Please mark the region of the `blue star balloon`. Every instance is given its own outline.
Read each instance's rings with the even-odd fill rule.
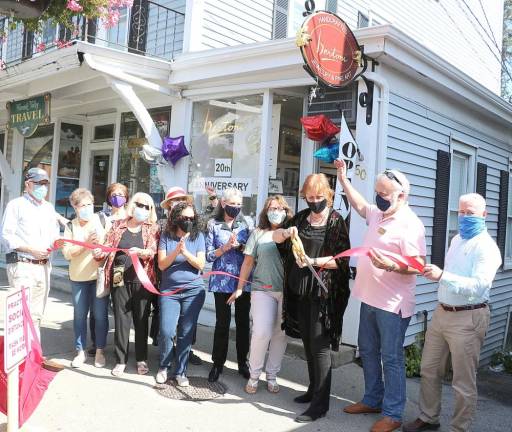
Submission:
[[[335,159],[339,158],[339,143],[340,142],[336,141],[326,146],[321,147],[315,151],[314,156],[320,160],[327,163],[333,163]]]

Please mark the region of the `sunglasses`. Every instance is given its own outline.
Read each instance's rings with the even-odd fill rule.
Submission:
[[[143,204],[138,202],[134,202],[134,205],[139,208],[143,208],[149,211],[151,208],[151,206],[149,205]]]
[[[403,187],[402,183],[398,180],[398,179],[391,171],[387,170],[383,173],[388,179],[396,181],[399,185]]]
[[[180,219],[182,221],[187,221],[194,222],[195,218],[196,217],[191,217],[181,216]]]

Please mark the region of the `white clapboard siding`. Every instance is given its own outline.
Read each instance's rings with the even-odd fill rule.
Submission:
[[[272,39],[273,8],[273,0],[205,0],[203,13],[202,44],[204,48],[216,48],[241,44],[246,44],[268,40]]]
[[[461,0],[445,0],[438,2],[431,0],[339,0],[337,11],[352,29],[357,27],[358,11],[370,18],[370,25],[389,23],[431,50],[493,91],[499,93],[500,87],[501,65],[489,48],[490,46],[499,57],[499,49],[495,47],[493,41],[487,38],[476,20],[466,8]],[[482,1],[495,38],[501,48],[502,28],[503,0],[466,0],[474,14],[490,35],[480,3]]]
[[[497,234],[500,170],[507,169],[509,153],[506,143],[485,134],[465,124],[455,121],[413,101],[396,94],[390,94],[387,160],[386,167],[399,169],[406,174],[411,183],[410,205],[425,224],[428,256],[432,242],[437,150],[449,151],[450,134],[456,134],[461,140],[478,145],[478,161],[488,165],[487,181],[488,219],[487,223],[490,234],[495,238]],[[505,334],[508,308],[512,301],[512,271],[499,270],[491,292],[491,301],[492,309],[490,330],[486,338],[480,362],[485,365],[494,351],[501,348]],[[437,285],[419,276],[416,291],[416,311],[428,310],[430,316],[437,304]],[[413,316],[407,334],[407,343],[414,341],[415,336],[423,330],[422,320]]]

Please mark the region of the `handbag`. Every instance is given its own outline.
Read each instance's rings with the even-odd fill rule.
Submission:
[[[108,260],[105,260],[105,261],[102,265],[98,267],[97,271],[96,290],[96,297],[98,298],[102,298],[108,296],[110,293],[110,286],[107,287],[105,284],[105,270],[107,263]]]

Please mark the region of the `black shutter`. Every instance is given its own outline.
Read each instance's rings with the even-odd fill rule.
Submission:
[[[503,169],[500,173],[500,180],[499,203],[498,223],[497,238],[497,244],[500,250],[503,261],[505,256],[506,234],[507,220],[508,202],[509,176],[509,172]]]
[[[477,173],[476,188],[476,192],[486,198],[487,176],[487,165],[479,162],[477,165]]]
[[[288,37],[287,33],[288,27],[288,18],[289,0],[274,0],[273,23],[273,33],[272,35],[273,39],[280,39]]]
[[[442,268],[444,267],[444,261],[446,245],[447,224],[448,212],[449,189],[450,183],[450,153],[442,150],[437,150],[436,184],[434,206],[433,234],[431,250],[431,262],[436,265]]]

